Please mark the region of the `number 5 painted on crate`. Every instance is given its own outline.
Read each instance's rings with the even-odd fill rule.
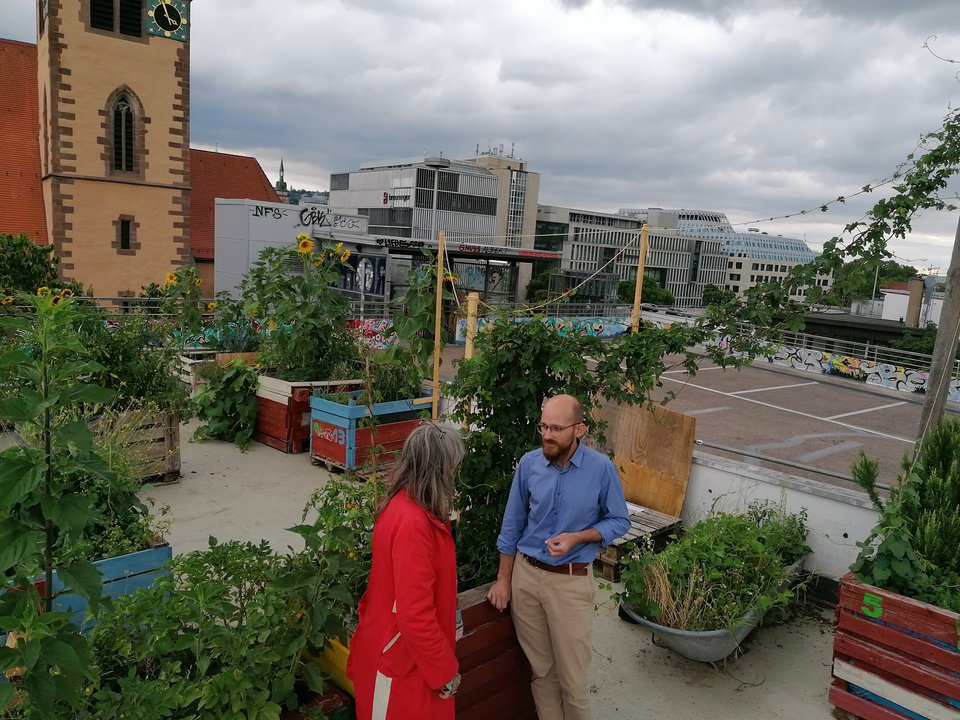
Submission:
[[[867,616],[873,618],[877,618],[881,617],[883,613],[882,604],[882,597],[868,593],[867,592],[863,597],[863,604],[860,610]]]

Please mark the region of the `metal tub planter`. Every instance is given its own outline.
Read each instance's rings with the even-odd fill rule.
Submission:
[[[764,613],[758,608],[748,611],[733,628],[704,631],[683,630],[661,625],[637,614],[627,601],[622,601],[620,607],[620,617],[649,629],[653,633],[654,643],[664,646],[689,659],[713,664],[724,660],[741,649],[740,644],[761,621]],[[798,580],[806,557],[799,559],[785,570],[784,588],[791,586]]]

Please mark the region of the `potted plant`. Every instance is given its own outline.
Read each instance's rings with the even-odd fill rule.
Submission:
[[[111,419],[110,427],[116,441],[121,425],[125,433],[126,441],[143,463],[138,471],[141,480],[168,481],[177,479],[180,474],[180,421],[190,417],[191,411],[188,393],[174,372],[177,350],[166,341],[168,325],[139,313],[111,316],[96,306],[84,306],[79,322],[79,330],[91,352],[91,359],[102,367],[93,377],[99,384],[115,392],[113,407],[129,413],[126,419],[116,417]]]
[[[832,705],[863,717],[945,717],[960,711],[960,591],[960,481],[960,422],[946,419],[924,443],[913,462],[905,458],[902,472],[885,501],[877,492],[878,464],[862,455],[852,473],[871,498],[881,515],[878,524],[860,545],[861,551],[849,574],[841,577],[833,655],[833,681],[828,695]]]
[[[386,351],[369,351],[363,389],[334,393],[316,390],[310,399],[311,415],[311,460],[328,467],[351,471],[360,470],[371,460],[389,462],[401,449],[407,437],[420,422],[424,413],[429,413],[432,401],[422,390],[422,379],[415,356],[403,346],[397,345]]]
[[[358,388],[357,371],[358,350],[356,338],[345,326],[350,307],[345,295],[334,288],[348,267],[349,251],[331,242],[316,242],[303,233],[292,248],[266,248],[239,286],[244,313],[259,321],[266,330],[260,350],[261,370],[257,391],[258,412],[254,439],[289,453],[300,453],[308,447],[310,436],[310,395],[315,387]]]
[[[621,601],[621,614],[653,631],[655,638],[671,649],[688,658],[704,662],[718,662],[738,649],[741,642],[771,608],[784,606],[792,599],[791,576],[798,572],[807,552],[805,514],[791,515],[778,506],[753,502],[744,515],[720,513],[703,520],[658,554],[639,548],[626,559],[622,573],[624,590],[615,596]]]
[[[303,655],[305,651],[321,647],[326,638],[342,633],[339,608],[352,600],[338,579],[338,558],[328,558],[308,550],[279,555],[266,543],[218,542],[212,537],[208,549],[179,556],[170,563],[170,574],[149,587],[115,602],[112,609],[103,615],[92,635],[92,657],[96,672],[84,709],[88,717],[128,717],[133,711],[140,717],[190,717],[205,720],[278,719],[284,711],[296,709],[326,689],[320,670]]]

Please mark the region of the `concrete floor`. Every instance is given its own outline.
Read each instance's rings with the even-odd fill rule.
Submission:
[[[805,720],[831,717],[826,695],[830,679],[832,633],[829,613],[811,612],[788,623],[760,629],[744,642],[745,653],[719,670],[683,658],[653,644],[647,631],[620,619],[605,590],[600,592],[594,632],[595,654],[592,671],[595,720],[637,720],[667,718],[736,718],[744,720]],[[173,522],[168,535],[176,554],[205,547],[211,534],[221,540],[267,540],[279,551],[295,544],[298,538],[284,529],[300,522],[302,509],[310,494],[328,480],[327,472],[311,465],[307,455],[287,455],[255,442],[246,454],[229,444],[216,441],[188,442],[194,424],[182,426],[182,478],[179,483],[147,489],[144,495],[170,507]]]

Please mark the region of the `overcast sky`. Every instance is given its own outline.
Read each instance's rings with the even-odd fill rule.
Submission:
[[[936,59],[923,45],[928,41],[936,54],[960,61],[960,0],[487,0],[481,3],[447,0],[194,0],[191,21],[191,146],[254,155],[274,182],[283,156],[288,186],[327,189],[331,172],[348,171],[370,161],[439,153],[460,159],[501,145],[541,174],[540,202],[602,212],[630,206],[721,210],[735,223],[806,240],[815,250],[876,201],[878,194],[819,213],[820,204],[887,177],[960,99],[959,66]],[[901,259],[946,270],[959,213],[931,213],[915,224],[912,236],[891,246]],[[34,42],[34,0],[0,0],[0,36]],[[815,209],[802,217],[755,223],[751,221]]]

